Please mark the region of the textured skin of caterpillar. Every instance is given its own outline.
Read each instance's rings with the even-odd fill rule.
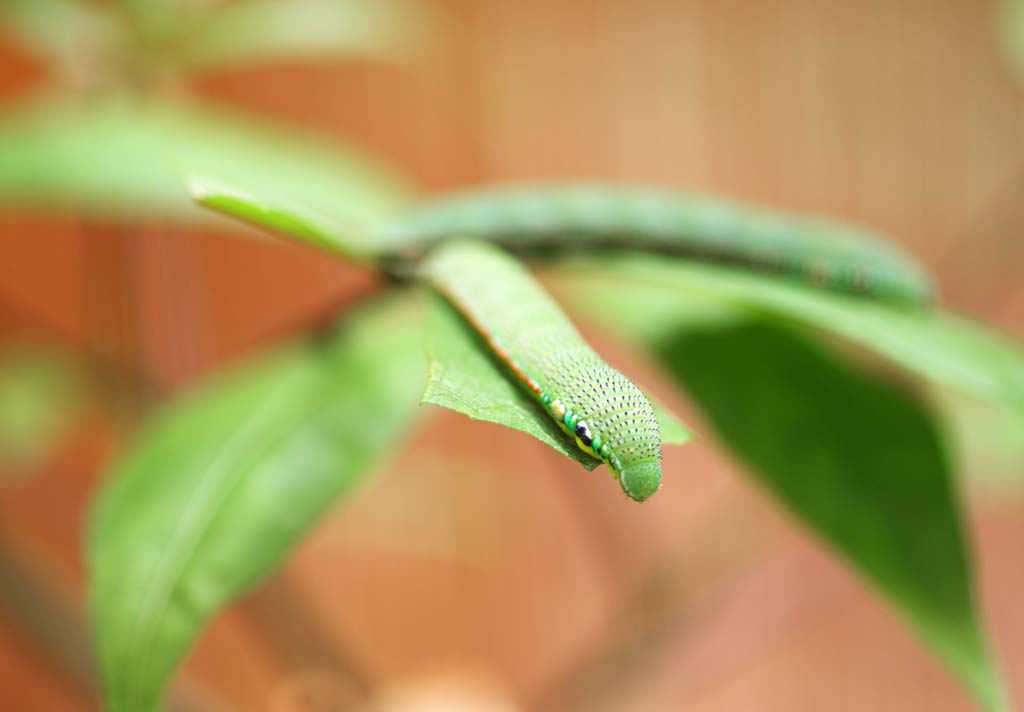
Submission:
[[[641,502],[657,491],[661,483],[661,441],[655,410],[640,389],[621,373],[607,364],[589,347],[553,300],[518,261],[488,243],[456,241],[440,245],[421,262],[418,275],[452,304],[484,340],[509,372],[584,452],[607,463],[626,495]]]
[[[808,217],[789,217],[711,197],[694,194],[594,185],[499,187],[468,192],[433,202],[381,227],[375,235],[396,263],[415,262],[434,246],[453,237],[468,236],[498,244],[512,252],[612,249],[646,250],[773,273],[832,290],[906,304],[923,304],[932,301],[933,289],[926,273],[910,258],[868,231],[830,220]]]

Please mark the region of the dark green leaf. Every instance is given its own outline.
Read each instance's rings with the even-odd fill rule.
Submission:
[[[402,299],[377,304],[351,319],[330,340],[284,348],[237,371],[171,408],[139,441],[115,469],[94,510],[88,546],[95,631],[110,712],[144,712],[155,708],[166,680],[209,618],[274,568],[330,503],[366,475],[375,462],[394,448],[415,417],[424,364],[420,308]]]
[[[438,296],[431,314],[429,341],[430,369],[423,402],[451,409],[474,419],[498,424],[529,434],[591,470],[602,463],[581,450],[502,368],[500,364],[490,353],[487,346],[449,304]],[[679,421],[662,408],[656,407],[664,444],[681,444],[689,439],[689,432]]]
[[[971,587],[971,571],[962,539],[959,507],[949,463],[937,426],[927,411],[900,390],[850,366],[783,327],[751,321],[683,331],[664,340],[656,349],[663,362],[704,409],[721,439],[784,504],[845,557],[911,621],[926,642],[990,710],[1006,709],[1003,691],[978,622]]]
[[[195,219],[205,214],[193,205],[185,183],[185,175],[198,174],[245,178],[245,185],[260,193],[272,194],[285,205],[298,200],[350,227],[372,223],[395,211],[408,197],[404,185],[392,175],[354,152],[338,146],[308,141],[227,113],[213,112],[185,103],[143,103],[127,99],[109,99],[90,102],[47,104],[20,111],[0,121],[0,206],[11,208],[72,209],[102,216]]]

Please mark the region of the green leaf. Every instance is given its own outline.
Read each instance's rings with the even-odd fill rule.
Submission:
[[[297,199],[351,226],[373,223],[397,210],[407,199],[406,187],[394,175],[348,149],[300,138],[225,112],[205,110],[189,103],[144,103],[123,97],[84,102],[45,103],[8,115],[0,123],[0,206],[11,208],[69,209],[105,217],[195,219],[205,214],[194,207],[185,184],[185,176],[194,172],[245,179],[245,184],[288,203]]]
[[[80,407],[83,388],[81,375],[66,355],[54,349],[30,344],[18,344],[5,346],[0,353],[0,472],[9,468],[19,469],[32,464],[51,450],[66,432],[76,411]]]
[[[290,202],[278,193],[268,200],[244,192],[220,179],[202,178],[194,175],[188,179],[189,189],[196,203],[208,209],[240,220],[251,225],[324,250],[362,259],[368,259],[375,254],[373,243],[364,241],[368,233],[356,230],[350,230],[322,214],[318,214],[301,200]]]
[[[380,59],[407,58],[426,48],[438,20],[428,6],[414,0],[245,0],[219,6],[201,16],[187,32],[182,33],[183,43],[178,54],[182,65],[189,70],[291,58],[317,58],[332,56]]]
[[[529,434],[591,471],[602,463],[582,451],[569,436],[565,434],[533,399],[508,375],[470,325],[442,297],[436,297],[430,320],[428,343],[430,367],[423,402],[447,408],[474,419],[498,424]],[[681,423],[664,409],[656,406],[664,444],[680,444],[689,439],[689,432]]]
[[[971,588],[971,570],[961,535],[962,525],[950,467],[938,428],[928,412],[903,392],[843,362],[784,327],[754,321],[686,330],[667,337],[656,349],[663,362],[703,408],[722,441],[751,468],[752,473],[794,513],[837,550],[905,615],[940,659],[954,671],[989,710],[1006,710],[1006,700],[978,621]]]
[[[839,295],[724,268],[641,256],[601,261],[579,261],[551,279],[554,289],[570,304],[631,336],[648,341],[686,324],[700,324],[737,314],[754,314],[820,330],[889,358],[907,370],[980,399],[1024,413],[1024,353],[1016,344],[987,328],[943,311],[894,307],[862,298]]]
[[[92,612],[110,712],[142,712],[155,709],[164,683],[209,618],[278,565],[288,551],[332,501],[366,476],[374,463],[393,449],[416,415],[424,365],[419,304],[397,298],[372,305],[350,319],[330,339],[283,348],[236,371],[175,406],[150,428],[116,467],[94,509],[88,545]]]

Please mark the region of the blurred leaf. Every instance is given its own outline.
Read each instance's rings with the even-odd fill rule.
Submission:
[[[119,5],[121,11],[132,31],[133,39],[138,43],[151,48],[158,47],[186,25],[185,18],[193,19],[204,14],[208,11],[209,0],[112,0],[114,4]],[[218,3],[225,0],[212,0]]]
[[[336,497],[364,478],[375,463],[395,447],[414,419],[423,370],[421,314],[418,304],[392,299],[364,309],[327,341],[291,346],[255,361],[171,408],[137,443],[115,469],[94,510],[88,546],[91,575],[91,601],[109,711],[142,712],[155,709],[166,680],[206,622],[215,613],[272,570]]]
[[[112,43],[118,38],[119,28],[113,15],[100,6],[77,0],[0,0],[0,15],[5,33],[29,51],[68,63],[81,63],[96,59],[108,52]]]
[[[244,0],[219,6],[199,18],[183,36],[184,43],[180,48],[181,62],[188,70],[291,58],[317,58],[331,55],[390,59],[410,56],[425,47],[438,23],[429,6],[415,0]]]
[[[311,141],[226,113],[209,111],[184,103],[141,103],[133,100],[108,98],[87,103],[51,103],[7,115],[0,123],[0,206],[11,208],[72,209],[102,216],[168,218],[191,220],[203,214],[191,203],[184,176],[193,172],[245,178],[245,184],[287,203],[297,199],[353,225],[376,221],[396,210],[406,200],[406,188],[395,176],[352,151],[332,144]]]
[[[1024,352],[1007,338],[979,325],[943,311],[894,307],[862,298],[832,294],[730,269],[671,260],[639,256],[608,260],[579,261],[552,279],[553,288],[574,306],[601,319],[601,323],[645,341],[655,340],[668,331],[737,314],[755,314],[825,331],[887,357],[910,371],[992,403],[1024,412]]]
[[[584,452],[503,369],[480,337],[445,300],[437,296],[431,315],[428,341],[430,366],[423,402],[453,410],[474,419],[499,424],[528,434],[591,470],[600,465],[600,461]],[[679,421],[662,408],[656,406],[664,444],[681,444],[689,439],[689,432]]]
[[[53,349],[25,344],[6,346],[0,353],[0,471],[9,468],[19,469],[29,465],[53,450],[69,426],[81,400],[82,386],[78,371],[65,355]]]
[[[752,473],[792,511],[835,548],[898,607],[937,654],[990,710],[1006,709],[1005,697],[975,614],[970,569],[961,535],[962,526],[950,468],[939,431],[928,412],[898,388],[885,384],[843,362],[785,328],[761,322],[749,321],[667,334],[656,350],[664,363],[702,406],[723,442],[751,468]]]

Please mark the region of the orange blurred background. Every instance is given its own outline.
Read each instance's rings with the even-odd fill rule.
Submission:
[[[387,469],[324,520],[278,575],[215,621],[192,654],[170,694],[172,709],[319,712],[372,702],[376,709],[412,710],[433,694],[440,709],[509,710],[969,710],[973,704],[891,611],[731,465],[709,437],[666,453],[667,485],[656,501],[637,509],[605,481],[516,433],[436,411]],[[994,3],[958,1],[682,0],[443,1],[453,29],[445,51],[413,68],[355,63],[296,63],[206,76],[193,87],[204,98],[363,146],[411,174],[428,194],[496,180],[608,178],[691,187],[784,208],[844,216],[886,230],[936,272],[945,303],[1024,338],[1024,82],[998,47]],[[163,398],[215,367],[317,320],[374,287],[374,276],[299,247],[155,223],[137,232],[98,229],[69,216],[5,215],[0,219],[0,339],[39,335],[89,351],[144,377]],[[114,423],[98,413],[42,469],[0,483],[0,709],[91,710],[99,707],[84,645],[82,537],[90,494],[123,438]],[[1014,699],[1024,700],[1023,499],[971,488],[971,517],[984,609]],[[0,44],[0,101],[11,102],[47,82],[44,71],[10,45]],[[630,352],[585,328],[598,348],[657,384],[660,376]],[[700,422],[684,401],[661,394],[692,422]]]

